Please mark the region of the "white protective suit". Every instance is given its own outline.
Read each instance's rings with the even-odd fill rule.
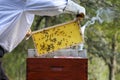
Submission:
[[[60,14],[64,12],[73,12],[77,14],[78,12],[80,13],[84,13],[85,15],[85,9],[81,6],[80,6],[69,0],[0,0],[0,46],[4,48],[7,52],[11,52],[24,38],[26,34],[26,33],[30,28],[34,19],[34,15],[38,15],[43,16],[47,15],[48,16],[52,16]]]

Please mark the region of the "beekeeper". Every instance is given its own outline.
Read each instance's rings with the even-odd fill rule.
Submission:
[[[58,15],[62,13],[71,13],[71,12],[76,14],[85,15],[85,8],[77,4],[70,0],[0,0],[0,58],[2,58],[3,57],[5,53],[11,52],[24,38],[27,32],[30,28],[34,19],[35,14],[36,15],[45,16],[51,16]],[[8,80],[8,79],[4,73],[4,72],[1,67],[1,60],[0,62],[0,80]],[[3,79],[4,78],[6,79]]]

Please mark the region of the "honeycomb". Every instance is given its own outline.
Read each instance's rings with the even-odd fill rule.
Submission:
[[[68,48],[72,46],[74,46],[83,42],[82,34],[81,33],[80,26],[78,22],[74,20],[75,21],[66,22],[68,23],[61,24],[46,28],[36,31],[32,32],[32,38],[34,43],[35,49],[36,47],[37,53],[38,55],[47,54],[51,52],[53,52],[64,48]]]

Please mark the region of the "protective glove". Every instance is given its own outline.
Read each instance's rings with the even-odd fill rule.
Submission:
[[[77,17],[84,18],[85,16],[85,8],[81,6],[70,0],[68,0],[68,3],[64,11],[66,12],[70,12],[75,13]]]
[[[25,37],[27,41],[31,36],[32,32],[31,33],[31,29],[30,28],[27,32]]]

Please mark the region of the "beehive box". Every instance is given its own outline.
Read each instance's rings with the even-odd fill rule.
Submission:
[[[88,59],[86,58],[82,59],[84,58],[79,59],[81,58],[73,58],[75,59],[71,58],[27,58],[27,69],[26,67],[27,71],[27,76],[26,74],[27,79],[25,80],[88,80]]]
[[[76,20],[72,21],[62,24],[54,26],[48,28],[44,28],[44,29],[33,32],[32,35],[33,40],[35,47],[37,51],[37,54],[40,55],[49,53],[54,51],[59,50],[63,48],[67,48],[71,46],[73,46],[79,44],[83,42],[82,35],[80,30],[80,26],[78,22],[79,21],[74,21]]]

